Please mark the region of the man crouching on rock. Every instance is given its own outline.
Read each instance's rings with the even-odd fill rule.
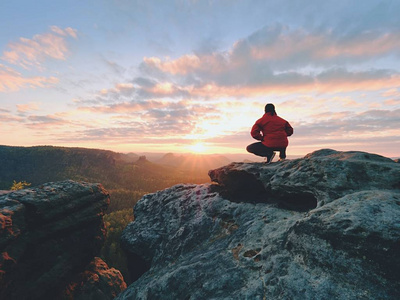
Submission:
[[[258,119],[253,126],[251,130],[251,135],[254,139],[262,141],[251,144],[246,148],[248,152],[255,154],[255,155],[265,157],[267,164],[271,163],[275,155],[275,151],[279,151],[280,161],[286,159],[286,149],[288,145],[288,141],[287,137],[293,135],[293,129],[287,121],[277,116],[274,105],[270,103],[265,106],[265,113],[262,118]]]

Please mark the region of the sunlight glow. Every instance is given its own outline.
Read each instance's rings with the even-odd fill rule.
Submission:
[[[199,142],[199,143],[194,144],[190,146],[189,147],[192,152],[199,153],[204,153],[206,150],[206,146],[204,144]]]

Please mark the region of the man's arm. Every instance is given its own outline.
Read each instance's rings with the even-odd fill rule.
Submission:
[[[291,136],[292,135],[294,131],[291,125],[287,122],[286,121],[285,127],[285,131],[287,135],[287,136]]]
[[[251,135],[254,139],[258,140],[263,141],[263,137],[261,133],[261,129],[259,125],[256,123],[255,123],[252,128],[251,131]]]

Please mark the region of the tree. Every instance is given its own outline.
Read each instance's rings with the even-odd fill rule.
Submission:
[[[101,250],[101,258],[111,267],[118,269],[122,274],[124,276],[125,282],[129,283],[131,282],[127,266],[127,259],[120,245],[120,238],[123,231],[128,224],[134,220],[133,209],[126,209],[114,212],[113,212],[104,216],[104,221],[107,228],[106,239],[104,244]]]
[[[13,190],[18,190],[25,189],[27,187],[31,186],[31,183],[26,183],[28,182],[24,181],[17,182],[14,180],[12,185],[10,189]]]

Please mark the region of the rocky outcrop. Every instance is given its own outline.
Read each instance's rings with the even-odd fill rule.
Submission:
[[[113,299],[122,291],[127,288],[123,277],[119,271],[113,268],[109,268],[107,264],[99,257],[95,257],[84,272],[78,274],[74,280],[69,284],[67,288],[59,298],[60,299],[87,300]]]
[[[212,181],[219,183],[218,189],[225,197],[235,201],[242,201],[249,202],[260,201],[277,202],[284,206],[297,210],[314,208],[355,191],[381,189],[400,189],[400,179],[398,175],[398,168],[391,159],[377,155],[361,152],[338,152],[327,148],[310,154],[301,159],[283,161],[261,167],[257,164],[234,163],[226,167],[210,171],[209,175]]]
[[[104,240],[104,225],[102,217],[109,204],[109,194],[98,184],[79,183],[72,181],[45,184],[37,188],[27,189],[0,195],[0,299],[55,299],[75,275],[83,271],[98,252]]]
[[[160,192],[144,196],[135,207],[135,221],[128,225],[122,236],[122,242],[130,260],[130,269],[138,278],[117,299],[398,299],[400,294],[400,165],[387,158],[362,152],[339,152],[327,149],[314,152],[301,159],[283,161],[267,165],[259,163],[235,163],[210,172],[210,177],[216,184],[194,185],[178,185]]]

